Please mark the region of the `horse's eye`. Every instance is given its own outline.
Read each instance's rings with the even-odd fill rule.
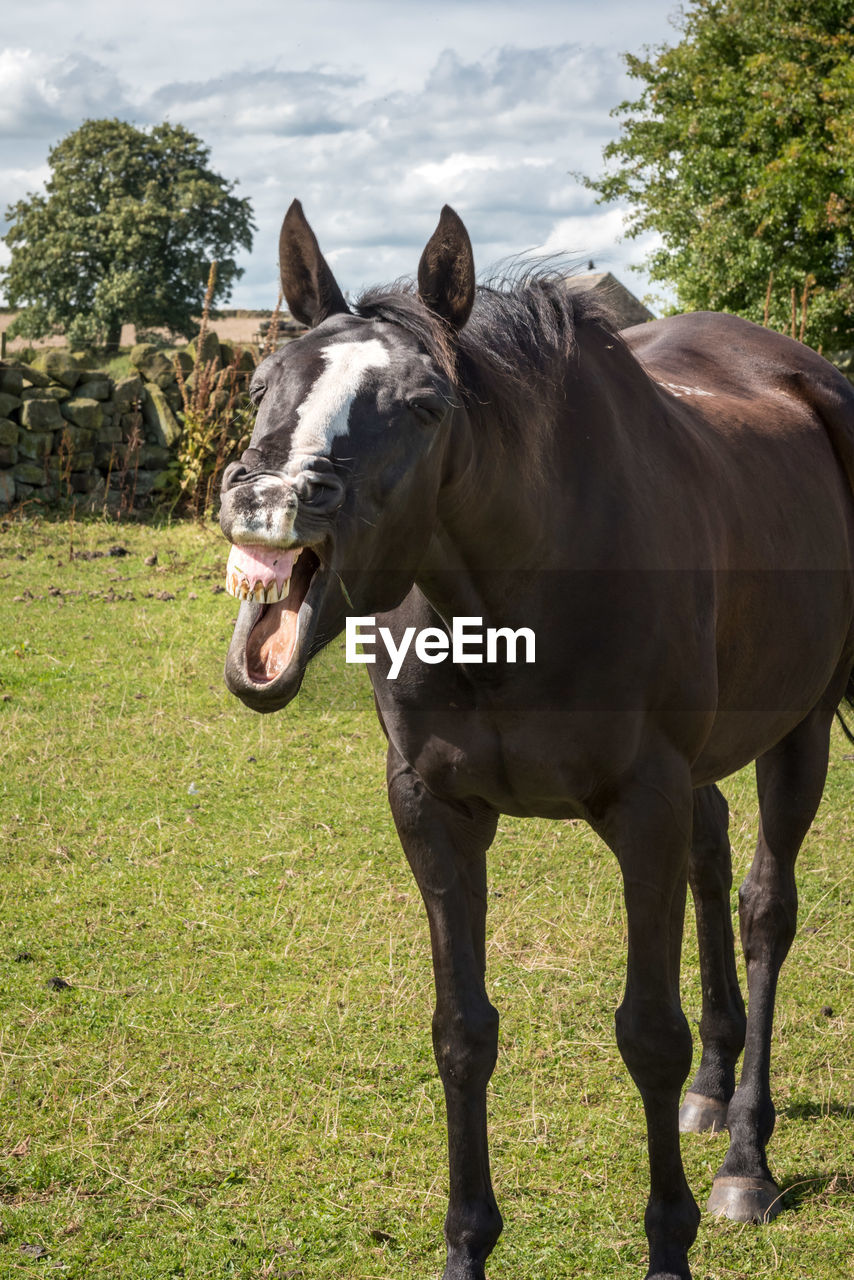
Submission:
[[[449,407],[448,401],[433,393],[420,393],[407,398],[407,405],[411,412],[421,421],[427,424],[440,422]]]
[[[252,404],[257,407],[260,403],[266,391],[266,385],[262,382],[257,382],[253,381],[250,385],[249,392],[249,398]]]

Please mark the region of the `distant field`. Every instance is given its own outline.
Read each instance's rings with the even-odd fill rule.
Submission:
[[[223,315],[222,319],[210,321],[208,327],[216,332],[220,340],[238,343],[255,342],[260,320],[270,316],[270,312],[257,312],[245,311]],[[29,347],[67,346],[67,340],[62,336],[36,341],[24,338],[7,339],[7,353],[13,357],[16,351]],[[126,325],[122,328],[121,345],[128,348],[136,342],[136,331],[134,325]],[[0,332],[7,330],[16,316],[16,312],[0,310]]]
[[[432,983],[425,918],[386,809],[382,742],[363,669],[345,666],[340,644],[317,660],[296,703],[279,715],[257,718],[228,694],[220,677],[236,604],[219,591],[228,547],[215,527],[34,522],[0,523],[0,1070],[0,1278],[57,1274],[77,1280],[223,1280],[433,1280],[441,1274],[446,1177],[442,1097],[430,1046]],[[507,1227],[488,1268],[491,1280],[640,1280],[644,1273],[643,1211],[648,1179],[640,1102],[618,1055],[612,1028],[625,962],[625,924],[615,859],[581,824],[503,820],[491,856],[489,986],[502,1017],[500,1057],[490,1093],[494,1182]],[[854,748],[836,733],[826,799],[802,856],[800,929],[782,979],[772,1062],[779,1119],[769,1158],[788,1191],[788,1212],[764,1229],[705,1219],[691,1259],[696,1280],[850,1280],[854,1273],[854,880]],[[751,776],[728,782],[739,879],[751,856],[757,820]],[[689,1179],[702,1205],[725,1146],[725,1137],[684,1140]],[[682,991],[691,1025],[699,1018],[699,982],[690,917]]]

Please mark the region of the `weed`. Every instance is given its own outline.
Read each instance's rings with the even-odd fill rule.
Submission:
[[[219,359],[202,360],[204,342],[208,329],[217,265],[215,260],[210,268],[196,349],[198,354],[190,389],[177,354],[175,358],[175,370],[183,404],[182,427],[172,471],[178,490],[172,506],[179,504],[188,507],[195,519],[207,519],[212,511],[222,472],[229,461],[243,450],[248,439],[251,414],[246,395],[247,371],[241,367],[242,348],[235,348],[232,361],[221,367]]]

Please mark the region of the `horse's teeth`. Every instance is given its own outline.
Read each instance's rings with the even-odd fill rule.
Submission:
[[[226,589],[229,594],[238,599],[246,599],[249,592],[249,585],[246,579],[242,577],[235,571],[228,578],[226,584]]]
[[[278,586],[278,580],[274,578],[271,583],[265,584],[262,580],[258,579],[253,586],[243,574],[236,570],[227,577],[226,584],[226,591],[234,597],[243,600],[252,599],[260,603],[276,603],[285,599],[289,593],[290,577],[284,581],[281,587]],[[293,563],[295,565],[303,549],[299,548],[295,553]]]

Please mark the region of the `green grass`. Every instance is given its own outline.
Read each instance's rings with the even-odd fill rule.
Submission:
[[[227,546],[214,528],[30,521],[0,528],[0,981],[0,1278],[45,1274],[115,1280],[215,1277],[426,1280],[441,1273],[446,1177],[442,1099],[430,1045],[432,981],[425,919],[386,811],[382,742],[363,669],[345,665],[340,644],[315,661],[296,704],[274,717],[257,718],[227,693],[220,675],[236,606],[219,592]],[[489,989],[502,1014],[500,1059],[490,1091],[493,1171],[506,1229],[488,1268],[491,1280],[642,1277],[646,1252],[641,1220],[648,1182],[640,1103],[614,1046],[613,1021],[624,970],[625,929],[616,861],[583,824],[503,821],[491,855]],[[854,1049],[852,1045],[852,748],[835,736],[827,796],[802,856],[800,930],[784,972],[774,1037],[774,1088],[780,1118],[769,1154],[791,1206],[774,1224],[760,1229],[704,1219],[692,1257],[695,1280],[837,1280],[854,1275]],[[757,819],[751,776],[728,782],[738,878],[749,863]],[[683,1142],[690,1182],[703,1203],[726,1138],[704,1136]],[[683,987],[687,1017],[700,1016],[696,953],[689,922]],[[104,552],[119,543],[129,555],[70,559],[70,552]]]

